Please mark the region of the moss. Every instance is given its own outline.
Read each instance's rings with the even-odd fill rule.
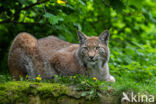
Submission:
[[[25,102],[25,104],[28,100],[28,98],[27,97],[31,95],[34,96],[39,95],[41,99],[42,97],[43,99],[52,96],[50,97],[55,97],[59,96],[63,94],[67,94],[69,92],[67,87],[62,85],[53,83],[54,84],[50,83],[41,83],[33,82],[17,81],[13,81],[11,82],[7,82],[0,85],[0,103],[6,104],[9,103],[14,102],[18,103],[21,102]]]
[[[56,97],[60,96],[58,95],[67,94],[69,92],[67,87],[63,85],[57,84],[52,84],[49,83],[45,84],[43,86],[43,84],[38,88],[38,92],[42,95],[46,96],[47,94],[47,96],[50,95]]]
[[[116,98],[106,97],[106,96],[101,99],[95,99],[92,101],[86,100],[85,97],[81,97],[81,93],[83,92],[78,92],[74,90],[73,89],[73,88],[65,86],[60,84],[54,83],[41,83],[35,82],[17,81],[11,81],[13,82],[8,82],[1,84],[0,85],[0,104],[20,104],[18,103],[26,104],[103,104],[103,102],[112,102],[112,101],[114,102],[109,104],[114,104],[117,100],[114,99]]]
[[[2,94],[4,95],[1,95],[0,93],[0,99],[4,98],[2,99],[4,100],[0,100],[0,103],[6,103],[4,104],[15,102],[26,102],[26,96],[24,96],[23,91],[24,91],[28,88],[28,84],[27,84],[23,82],[24,83],[18,82],[6,82],[8,83],[4,83],[0,85],[0,91],[2,92],[6,92]]]
[[[7,96],[8,97],[7,95],[8,93],[4,91],[1,91],[0,89],[0,102],[3,101],[5,103],[9,103],[8,100]]]

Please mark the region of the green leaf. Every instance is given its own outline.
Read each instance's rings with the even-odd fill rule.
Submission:
[[[142,8],[144,0],[140,1],[141,0],[128,0],[128,4],[129,6],[132,5],[139,9],[140,8]]]
[[[20,3],[26,5],[28,5],[28,1],[26,0],[19,0]]]
[[[97,93],[98,97],[102,97],[102,94],[98,92]]]
[[[80,95],[84,97],[85,96],[89,93],[88,92],[84,92]]]
[[[91,93],[91,95],[95,93],[95,90],[93,88],[89,93],[90,95]]]
[[[58,24],[59,21],[63,21],[64,19],[60,16],[56,16],[50,13],[45,13],[44,17],[46,17],[50,23],[51,24],[53,25]]]
[[[110,4],[114,10],[115,9],[117,12],[121,12],[123,8],[124,10],[125,6],[124,3],[120,0],[111,0],[110,3]]]
[[[55,15],[52,14],[47,12],[47,13],[44,14],[44,17],[49,18]]]

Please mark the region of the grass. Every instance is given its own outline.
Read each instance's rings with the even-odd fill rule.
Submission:
[[[39,76],[38,75],[36,79],[32,80],[26,79],[24,81],[22,77],[20,81],[15,81],[11,79],[9,75],[0,75],[0,103],[4,104],[8,104],[13,102],[16,103],[28,103],[28,98],[31,99],[36,99],[38,95],[39,96],[40,100],[44,102],[46,101],[44,99],[51,99],[47,101],[55,101],[50,103],[58,103],[59,99],[63,98],[66,99],[71,99],[71,96],[73,96],[77,99],[74,100],[76,104],[82,101],[82,97],[88,101],[97,101],[97,99],[101,97],[103,100],[103,95],[109,97],[114,97],[116,98],[112,101],[120,101],[123,96],[123,92],[128,93],[126,94],[131,94],[132,92],[137,95],[139,93],[140,95],[144,94],[149,95],[154,95],[156,99],[156,94],[154,78],[147,83],[147,81],[143,82],[138,82],[131,78],[125,76],[127,76],[128,75],[124,75],[120,77],[116,77],[116,82],[114,83],[110,83],[103,81],[101,81],[96,78],[92,78],[85,76],[80,75],[70,76],[58,76],[56,75],[54,79],[50,80],[44,80]],[[74,93],[71,91],[74,90]],[[30,96],[30,95],[34,97],[30,97]],[[59,100],[62,101],[64,100]],[[91,104],[93,103],[88,103]]]
[[[152,94],[156,95],[156,91],[155,88],[156,83],[154,79],[149,81],[148,83],[146,82],[137,82],[134,80],[130,78],[126,77],[126,75],[124,75],[120,77],[116,77],[116,82],[114,83],[110,83],[103,81],[101,81],[95,78],[91,78],[84,76],[79,75],[71,76],[57,76],[56,74],[55,79],[56,80],[40,80],[36,79],[32,81],[27,80],[23,80],[21,77],[22,81],[19,83],[24,83],[26,84],[28,82],[38,83],[39,84],[44,85],[45,88],[49,87],[45,85],[50,85],[51,83],[55,83],[62,84],[68,86],[75,86],[75,89],[79,91],[85,91],[82,96],[90,96],[90,99],[97,97],[100,97],[102,93],[113,95],[119,95],[123,93],[121,92],[130,92],[141,93]],[[0,75],[0,83],[12,82],[12,81],[9,75]],[[47,83],[49,84],[44,84]],[[39,77],[38,75],[37,77]]]

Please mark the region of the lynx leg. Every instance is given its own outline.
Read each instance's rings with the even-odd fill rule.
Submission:
[[[8,59],[8,63],[12,77],[16,77],[14,78],[19,79],[19,76],[25,76],[25,74],[27,74],[31,77],[35,77],[36,75],[40,73],[44,73],[42,60],[39,53],[38,46],[36,38],[35,38],[29,34],[27,33],[22,33],[18,34],[14,40],[10,49]]]
[[[20,48],[16,48],[12,50],[11,50],[9,54],[8,60],[8,64],[12,78],[18,80],[20,79],[20,76],[25,77],[27,73],[26,69],[22,64],[21,58],[22,60],[22,58],[20,54],[24,54],[23,53]]]
[[[110,75],[109,78],[106,79],[107,82],[115,82],[115,78],[114,77]]]

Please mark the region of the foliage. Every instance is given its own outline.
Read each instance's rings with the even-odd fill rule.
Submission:
[[[31,92],[31,94],[39,94],[43,97],[45,98],[46,97],[51,96],[52,93],[54,96],[58,96],[55,91],[55,87],[54,85],[68,86],[70,88],[79,92],[81,93],[75,96],[79,97],[77,98],[84,97],[86,98],[84,99],[92,100],[100,97],[103,95],[112,96],[122,96],[122,93],[125,92],[129,93],[134,92],[132,93],[148,94],[152,94],[156,95],[155,84],[156,83],[154,79],[149,81],[148,83],[138,83],[131,79],[125,75],[123,76],[125,77],[116,77],[117,82],[115,83],[111,83],[103,81],[98,80],[97,77],[95,80],[95,77],[91,78],[87,76],[78,75],[72,76],[61,76],[55,75],[55,78],[52,80],[43,80],[45,79],[39,80],[35,80],[37,79],[31,80],[26,79],[19,81],[15,82],[15,81],[8,80],[6,75],[4,76],[1,75],[0,79],[1,83],[0,89],[6,85],[11,86],[7,89],[12,89],[17,87],[15,86],[19,86],[18,84],[20,84],[20,86],[26,87],[27,87],[27,90],[30,90],[28,94]],[[24,90],[20,89],[18,90],[23,91]],[[59,90],[59,89],[57,86],[57,90]],[[71,94],[73,93],[69,92],[67,92]],[[28,88],[31,87],[31,90]],[[38,78],[39,76],[35,77]],[[9,85],[12,84],[12,86]],[[17,91],[15,92],[20,92],[18,91]],[[60,91],[56,92],[59,93],[59,92]],[[3,79],[6,78],[5,80]],[[36,90],[37,87],[37,92]],[[53,85],[54,87],[52,87]],[[35,90],[34,88],[35,86]],[[19,89],[15,89],[17,90]],[[39,86],[41,87],[38,87]],[[5,93],[5,90],[4,91]]]
[[[78,91],[82,91],[84,92],[80,95],[85,97],[90,100],[93,99],[100,97],[101,97],[102,94],[109,95],[122,95],[122,92],[131,92],[131,91],[135,93],[142,93],[152,94],[156,95],[155,87],[155,83],[156,83],[154,79],[149,81],[147,82],[149,83],[138,83],[131,79],[125,75],[122,77],[116,77],[117,82],[115,83],[111,83],[103,81],[97,80],[99,79],[92,78],[85,76],[80,75],[70,76],[57,76],[56,74],[54,83],[59,83],[64,84],[69,86],[73,86],[77,87],[74,89]]]
[[[10,75],[0,75],[0,83],[5,83],[3,82],[11,81],[11,79]]]
[[[107,87],[109,86],[104,86],[103,84],[105,83],[99,80],[94,77],[95,78],[91,78],[84,76],[78,75],[72,76],[66,77],[68,76],[61,76],[61,77],[56,75],[55,78],[55,82],[57,83],[66,84],[71,86],[75,86],[76,88],[75,90],[79,91],[83,91],[84,92],[80,95],[83,96],[87,96],[87,99],[91,100],[92,99],[96,99],[94,98],[99,97],[103,96],[100,94],[104,93],[102,92],[108,89]]]

